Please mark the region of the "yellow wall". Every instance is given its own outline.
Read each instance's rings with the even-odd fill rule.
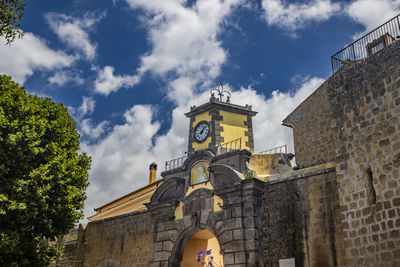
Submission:
[[[221,211],[222,209],[223,203],[223,199],[220,197],[216,195],[214,195],[213,198],[213,212]]]
[[[180,202],[178,206],[175,209],[174,214],[175,220],[178,220],[183,218],[183,202]]]
[[[201,250],[204,251],[207,249],[207,239],[194,238],[190,238],[187,242],[184,252],[183,258],[181,264],[181,266],[190,267],[199,267],[203,266],[202,261],[198,262],[197,263],[196,258],[197,252]]]
[[[245,115],[230,112],[222,110],[220,110],[220,114],[224,119],[219,123],[223,128],[221,135],[224,139],[224,143],[225,143],[241,138],[241,149],[250,149],[246,144],[248,141],[248,137],[244,134],[249,128],[245,125],[245,121],[247,121],[247,116]]]
[[[250,169],[256,172],[258,178],[261,180],[267,181],[269,176],[279,173],[287,172],[288,171],[292,171],[291,163],[288,160],[287,164],[282,164],[278,162],[283,159],[281,154],[277,154],[261,153],[259,154],[253,153],[250,158],[248,165]]]
[[[211,123],[211,115],[210,117],[208,110],[207,112],[199,114],[195,116],[195,120],[191,126],[192,129],[195,129],[194,128],[199,122],[204,120],[210,123]],[[211,134],[204,142],[200,143],[197,143],[193,138],[192,146],[194,150],[200,150],[207,149],[209,145],[211,142]],[[212,130],[211,128],[210,131]]]
[[[193,185],[194,186],[189,186],[189,187],[185,195],[186,196],[190,195],[193,191],[198,190],[196,189],[204,188],[212,190],[214,189],[209,181],[204,183]]]
[[[201,267],[206,255],[203,255],[200,262],[197,262],[196,259],[197,252],[201,250],[204,251],[211,249],[214,259],[214,263],[218,264],[218,266],[223,266],[223,257],[220,253],[220,246],[217,239],[210,231],[206,230],[202,230],[194,234],[187,242],[184,251],[183,260],[182,258],[181,266],[188,267]]]

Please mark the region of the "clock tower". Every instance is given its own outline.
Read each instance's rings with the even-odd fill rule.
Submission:
[[[210,150],[215,150],[219,147],[223,147],[227,149],[246,149],[252,152],[254,151],[254,143],[252,121],[252,117],[257,114],[250,105],[241,106],[230,103],[230,93],[223,90],[222,85],[217,88],[211,90],[211,97],[209,102],[197,107],[192,105],[190,112],[185,114],[190,120],[189,128],[188,147],[188,151],[193,151],[209,149]],[[217,92],[218,98],[213,95]]]

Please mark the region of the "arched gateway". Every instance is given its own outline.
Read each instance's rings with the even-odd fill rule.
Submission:
[[[215,235],[211,232],[207,230],[200,230],[192,235],[187,241],[184,247],[183,255],[181,263],[181,266],[190,267],[215,266],[218,267],[223,266],[223,257],[220,246],[218,240]]]
[[[236,169],[220,162],[217,155],[208,150],[192,152],[181,167],[172,171],[163,173],[165,181],[153,195],[150,202],[147,206],[154,218],[154,241],[151,265],[176,267],[181,266],[202,266],[196,259],[197,253],[202,250],[204,254],[210,249],[215,262],[214,266],[258,266],[257,212],[258,207],[254,200],[258,198],[262,187],[262,182],[256,179],[245,179],[243,175],[247,167],[245,163],[250,156],[250,152],[246,150],[236,150],[223,154],[238,163]],[[191,184],[197,178],[190,176],[202,174],[201,183]],[[208,255],[201,255],[200,262],[204,262]]]

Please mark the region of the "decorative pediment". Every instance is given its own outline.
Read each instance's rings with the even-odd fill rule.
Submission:
[[[150,203],[153,204],[160,203],[173,200],[181,200],[184,196],[186,190],[185,185],[185,179],[177,177],[173,177],[175,178],[170,178],[163,183],[155,192],[151,198]]]
[[[222,164],[216,164],[210,166],[210,173],[213,175],[210,175],[210,180],[211,184],[214,188],[215,189],[223,188],[229,186],[235,185],[236,184],[240,184],[243,179],[244,181],[244,175],[241,173],[226,165]]]
[[[206,161],[211,162],[211,161],[215,155],[210,151],[208,150],[199,150],[201,151],[197,151],[190,153],[185,161],[182,166],[183,169],[189,169],[191,165],[195,162],[203,160]]]

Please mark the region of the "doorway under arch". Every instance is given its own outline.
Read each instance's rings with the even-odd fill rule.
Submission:
[[[188,240],[184,249],[183,257],[181,263],[181,267],[191,267],[214,266],[223,266],[223,256],[220,252],[220,247],[219,243],[217,239],[212,232],[206,230],[202,230],[193,234]],[[208,262],[208,261],[212,260],[212,265],[203,265],[204,262]],[[210,253],[206,253],[207,250]]]

